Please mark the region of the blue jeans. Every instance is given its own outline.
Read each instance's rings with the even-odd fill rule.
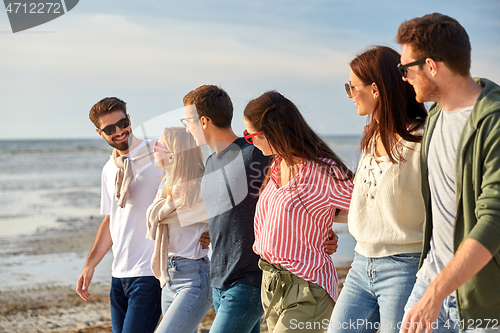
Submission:
[[[471,323],[464,323],[466,330],[462,330],[460,327],[460,321],[455,296],[447,296],[444,301],[437,321],[431,324],[433,329],[433,333],[465,332],[488,333],[500,333],[500,322],[490,328],[486,329],[476,328],[474,326],[475,322],[471,325],[467,325]],[[428,287],[427,283],[419,279],[417,279],[416,283],[405,307],[405,317],[411,309],[420,299]],[[406,325],[413,325],[409,323]]]
[[[380,328],[382,333],[389,332],[399,332],[398,324],[403,320],[404,308],[415,282],[420,257],[420,253],[409,253],[377,258],[368,258],[356,253],[352,266],[347,276],[338,300],[335,306],[330,320],[328,332],[333,333],[342,332],[363,333],[367,332],[374,333]]]
[[[179,257],[170,258],[168,264],[168,272],[170,280],[162,289],[162,302],[163,318],[156,332],[181,333],[198,333],[198,326],[212,306],[212,292],[209,279],[210,269],[210,263],[208,257],[197,259],[197,260]]]
[[[159,320],[161,313],[161,290],[159,281],[153,276],[143,276],[145,277],[123,278],[112,278],[110,294],[112,329],[112,333],[132,333],[143,332],[145,333],[154,332]]]
[[[242,284],[236,284],[228,289],[213,288],[213,297],[216,316],[210,330],[210,333],[260,333],[260,320],[264,312],[260,298],[261,292],[261,288]]]

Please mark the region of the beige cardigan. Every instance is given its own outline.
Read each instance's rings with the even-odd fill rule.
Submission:
[[[166,195],[166,190],[159,189],[156,197],[150,206],[147,211],[147,223],[148,229],[146,237],[148,239],[155,240],[155,245],[153,254],[151,260],[151,268],[155,277],[159,279],[162,289],[169,280],[168,273],[168,242],[169,238],[168,231],[168,224],[181,224],[181,226],[185,226],[196,223],[208,223],[208,214],[203,200],[200,195],[198,201],[191,208],[175,209],[181,204],[181,199],[172,199],[172,197]],[[179,185],[175,185],[173,190],[174,196],[181,191]]]
[[[420,143],[408,142],[400,138],[394,149],[399,149],[404,160],[396,164],[392,164],[387,157],[381,158],[375,157],[373,152],[365,152],[361,157],[354,181],[354,187],[348,217],[348,229],[357,242],[355,249],[356,252],[366,257],[382,257],[405,253],[416,253],[421,251],[423,236],[424,205],[421,192],[420,169]],[[424,129],[417,129],[413,133],[421,133]]]

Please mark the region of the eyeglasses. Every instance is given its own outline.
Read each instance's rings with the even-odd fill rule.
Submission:
[[[251,134],[246,129],[243,131],[243,135],[247,142],[251,144],[253,144],[253,140],[252,138],[258,135],[263,133],[262,131]]]
[[[119,127],[120,129],[124,129],[130,126],[130,122],[129,117],[127,114],[126,117],[118,121],[117,123],[109,125],[102,129],[97,128],[99,132],[103,132],[107,135],[109,136],[115,133],[116,131],[116,127]]]
[[[193,116],[195,117],[181,118],[180,120],[183,126],[186,127],[189,125],[189,121],[187,120],[197,118],[199,119],[203,116]]]
[[[432,59],[432,60],[441,62],[443,59],[436,57],[426,57],[404,65],[403,66],[400,62],[397,66],[397,68],[401,74],[403,78],[407,78],[407,68],[410,67],[418,65],[424,64],[428,58]]]
[[[170,151],[163,147],[159,145],[158,140],[156,140],[153,146],[153,152],[163,151],[169,153],[170,153]]]
[[[345,89],[348,97],[351,98],[355,96],[358,90],[359,89],[355,89],[355,87],[362,86],[367,86],[372,84],[367,84],[353,85],[350,83],[345,83]]]

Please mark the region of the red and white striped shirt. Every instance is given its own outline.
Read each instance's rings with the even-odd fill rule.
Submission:
[[[255,216],[255,242],[253,247],[254,251],[270,263],[279,264],[294,274],[309,282],[316,283],[327,291],[335,302],[338,297],[338,277],[332,259],[324,250],[324,245],[329,231],[332,227],[336,209],[348,210],[350,202],[353,186],[352,180],[341,181],[333,179],[327,168],[309,160],[303,160],[302,165],[291,181],[281,187],[277,183],[276,166],[280,164],[281,159],[277,159],[271,167],[270,180],[260,195],[257,205]],[[335,162],[329,159],[322,159],[330,164],[336,177],[344,180],[347,176],[335,166]]]

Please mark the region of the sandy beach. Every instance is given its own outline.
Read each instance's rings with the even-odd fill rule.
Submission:
[[[75,139],[71,140],[20,140],[0,141],[0,150],[2,158],[2,167],[0,171],[0,204],[2,208],[0,215],[0,333],[51,332],[111,332],[109,297],[112,255],[108,253],[97,267],[90,288],[92,298],[88,303],[81,300],[74,289],[102,218],[99,213],[101,173],[102,167],[109,158],[111,149],[103,139]],[[335,223],[333,228],[339,236],[339,250],[333,257],[337,267],[348,266],[352,261],[355,243],[345,224]],[[359,137],[332,137],[328,141],[334,150],[352,166],[357,165]],[[212,309],[200,326],[200,332],[208,332],[215,314]],[[346,269],[338,269],[341,285]],[[264,323],[262,331],[267,332]]]
[[[92,283],[90,290],[93,299],[85,303],[75,292],[73,286],[33,281],[28,287],[4,289],[0,290],[0,333],[34,332],[41,333],[86,333],[111,332],[111,325],[109,303],[109,285],[102,283]],[[55,237],[45,238],[29,237],[12,239],[8,242],[3,240],[3,248],[9,248],[11,252],[20,252],[24,255],[38,255],[58,253],[62,256],[78,253],[86,253],[91,247],[94,237],[94,233],[71,232],[67,231]],[[199,327],[199,332],[208,332],[215,314],[212,308]],[[339,267],[338,271],[340,283],[342,285],[349,267]],[[264,322],[261,327],[261,332],[268,332]]]

